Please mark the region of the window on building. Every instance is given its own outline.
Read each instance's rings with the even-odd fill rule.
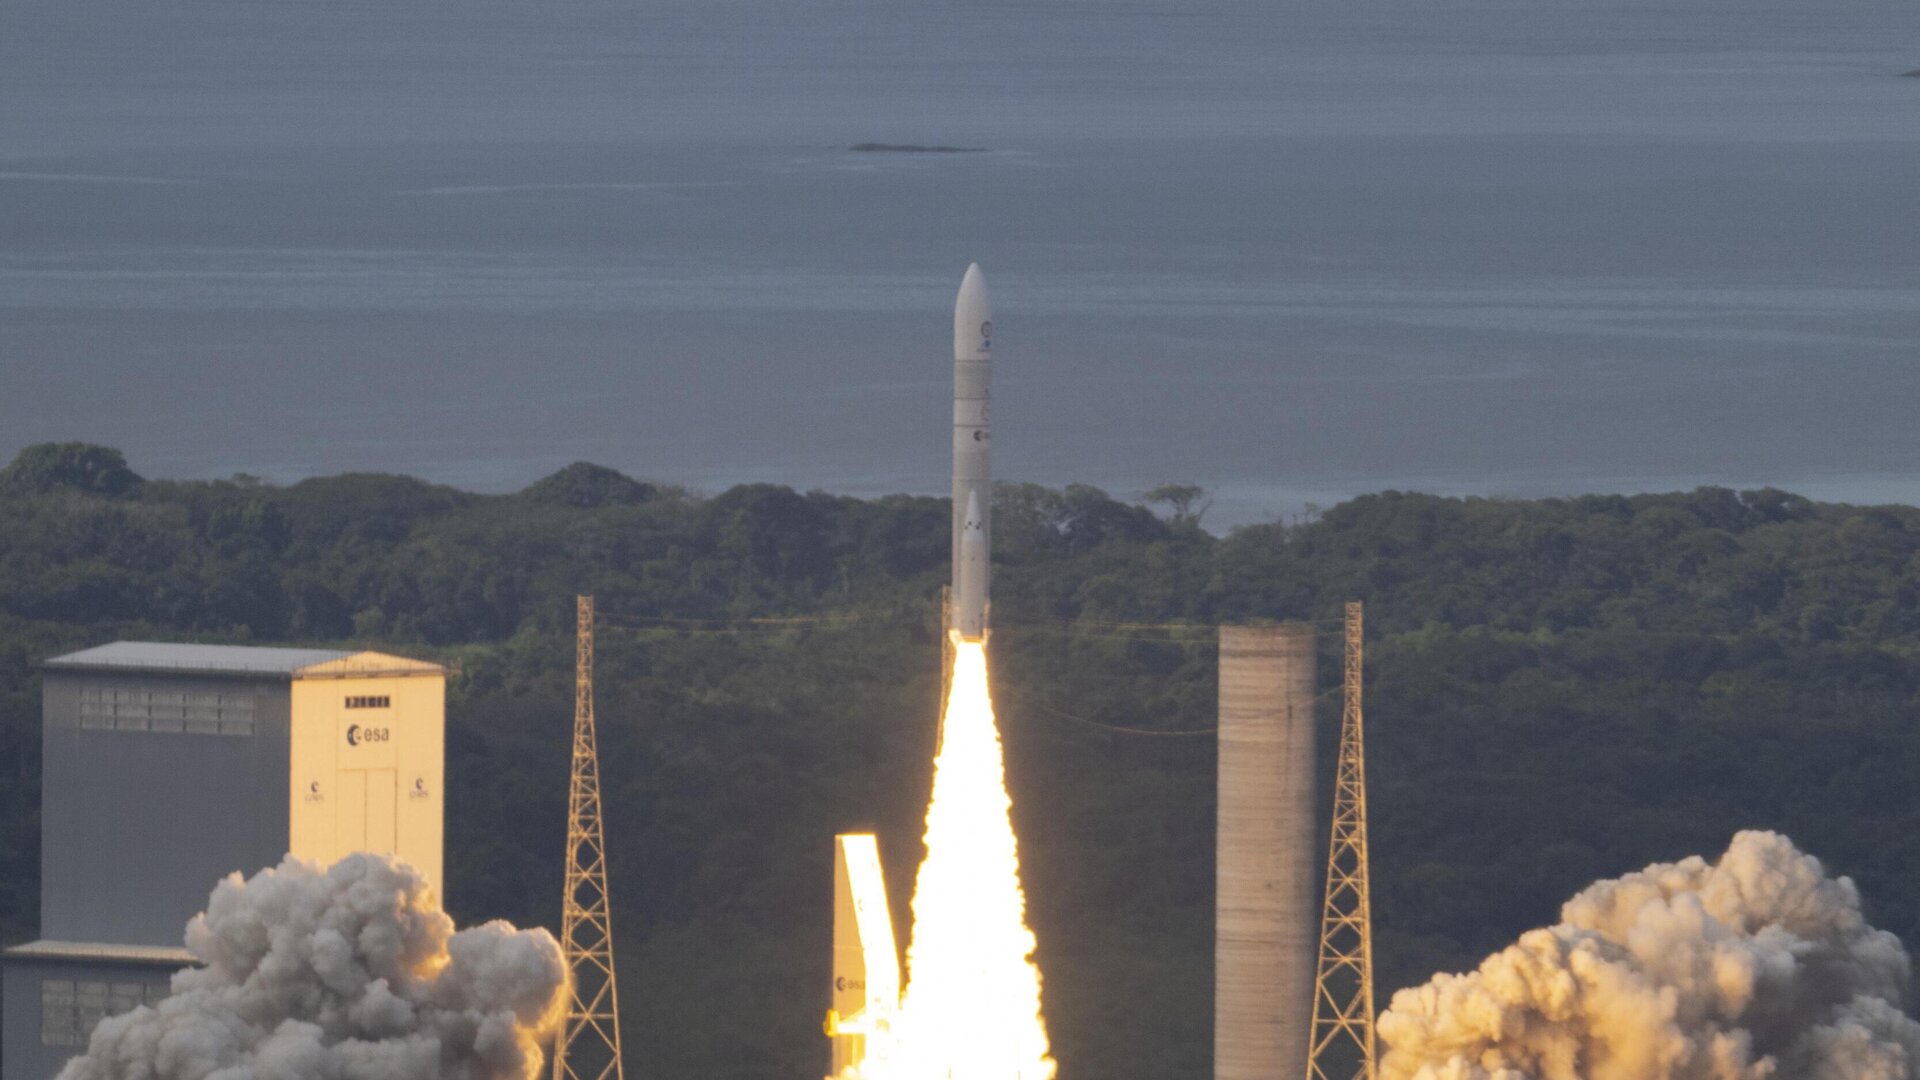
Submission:
[[[365,695],[363,696],[348,696],[345,700],[347,709],[382,708],[391,708],[391,700],[389,695]]]
[[[144,985],[137,982],[130,983],[116,982],[110,987],[109,1015],[119,1015],[139,1007],[144,1002]]]
[[[94,1028],[102,1019],[124,1013],[142,1005],[155,1005],[169,994],[169,986],[133,982],[117,982],[49,979],[42,982],[41,1045],[52,1047],[85,1047]]]
[[[42,985],[42,1044],[48,1046],[71,1047],[84,1046],[94,1026],[108,1015],[110,996],[109,984],[102,981],[45,980]]]
[[[76,986],[73,980],[43,980],[42,985],[42,1020],[41,1041],[44,1046],[64,1047],[77,1045]]]
[[[75,1014],[77,1034],[75,1045],[84,1045],[95,1026],[111,1014],[109,1006],[110,998],[109,984],[104,981],[80,981],[76,984],[76,997]]]
[[[165,734],[208,734],[248,736],[254,734],[256,702],[253,693],[197,692],[89,687],[82,689],[78,720],[82,729],[145,732]]]

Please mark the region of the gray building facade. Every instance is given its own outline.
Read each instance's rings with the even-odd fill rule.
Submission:
[[[43,667],[41,939],[0,953],[0,1080],[51,1080],[100,1019],[164,997],[171,974],[193,961],[181,946],[184,928],[220,878],[277,864],[288,849],[291,684],[300,669],[353,656],[342,651],[120,642],[51,659]]]
[[[84,1049],[93,1026],[102,1019],[166,997],[172,973],[192,963],[192,955],[181,947],[100,946],[42,940],[7,951],[0,974],[0,1069],[6,1077],[50,1078],[73,1056]]]
[[[117,671],[49,666],[43,676],[42,937],[54,940],[178,946],[186,920],[203,908],[212,884],[233,870],[249,873],[278,862],[287,849],[290,683],[240,673],[224,678],[201,674]]]

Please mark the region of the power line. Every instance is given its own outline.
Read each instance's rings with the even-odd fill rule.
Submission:
[[[705,618],[613,612],[598,612],[597,623],[605,628],[635,632],[658,631],[692,635],[727,635],[749,633],[770,633],[804,629],[828,630],[889,623],[906,624],[925,622],[929,613],[914,609],[898,609],[879,612],[832,612],[815,615],[781,616],[752,616]],[[995,628],[1025,633],[1054,633],[1086,640],[1147,641],[1186,646],[1213,644],[1219,628],[1214,623],[1123,621],[1056,617],[1037,615],[1021,618],[1004,618],[995,621]],[[1337,619],[1296,620],[1314,628],[1317,636],[1333,637],[1343,624]]]
[[[1147,630],[1177,632],[1189,631],[1194,632],[1215,633],[1218,628],[1216,624],[1188,622],[1166,622],[1162,623],[1146,622],[1109,621],[1086,619],[1067,619],[1045,616],[1033,616],[1026,620],[1012,620],[1011,625],[1032,628],[1045,624],[1072,628],[1089,627],[1106,630]]]
[[[810,616],[702,618],[667,616],[652,616],[603,612],[598,615],[599,622],[610,624],[645,624],[649,626],[701,628],[727,628],[743,626],[777,628],[834,623],[869,622],[883,621],[897,616],[866,613],[832,613]]]
[[[1152,636],[1140,633],[1105,633],[1077,630],[1064,626],[1035,625],[1019,623],[996,623],[997,630],[1010,630],[1017,633],[1050,633],[1076,640],[1089,641],[1137,641],[1184,647],[1211,647],[1217,644],[1213,636],[1182,639]]]
[[[660,632],[688,636],[708,636],[782,633],[803,630],[835,630],[894,621],[892,616],[848,614],[779,618],[747,617],[732,619],[702,619],[665,616],[615,615],[601,616],[601,625],[608,629],[636,633]]]
[[[1015,701],[1035,710],[1091,727],[1116,733],[1156,737],[1211,737],[1217,734],[1217,727],[1183,730],[1170,730],[1126,727],[1106,723],[1063,711],[1034,701],[1022,694],[1009,695]]]

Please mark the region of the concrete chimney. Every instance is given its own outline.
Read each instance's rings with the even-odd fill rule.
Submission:
[[[1292,624],[1220,627],[1214,1080],[1281,1080],[1305,1075],[1317,942],[1314,768],[1315,639],[1311,626]]]

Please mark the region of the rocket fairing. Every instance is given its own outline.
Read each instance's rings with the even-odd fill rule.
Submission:
[[[991,405],[990,400],[992,328],[990,298],[979,265],[970,263],[959,288],[954,311],[955,377],[950,630],[966,641],[981,641],[986,637],[990,586],[991,501]]]

